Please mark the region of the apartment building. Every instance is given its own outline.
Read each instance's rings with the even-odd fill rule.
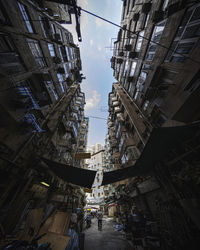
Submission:
[[[197,103],[199,82],[199,34],[198,30],[199,24],[199,4],[188,1],[133,1],[124,1],[122,13],[121,28],[119,31],[117,40],[114,43],[114,53],[111,62],[115,77],[131,100],[136,104],[140,113],[144,115],[153,126],[166,126],[172,124],[180,124],[194,121],[199,119],[199,107]]]
[[[200,117],[199,88],[199,75],[200,65],[199,61],[200,49],[199,29],[200,25],[200,3],[191,1],[158,1],[129,0],[123,1],[121,25],[117,38],[113,45],[114,49],[111,64],[116,82],[112,84],[112,89],[108,99],[109,110],[108,129],[111,151],[111,158],[116,169],[125,168],[129,166],[133,166],[142,153],[150,135],[154,128],[184,125],[198,121]],[[188,230],[187,237],[191,237],[189,232],[193,226],[197,232],[199,227],[194,220],[185,224],[181,218],[185,216],[190,220],[194,207],[189,211],[182,202],[180,191],[186,200],[190,200],[190,185],[186,178],[192,170],[191,178],[193,189],[192,197],[195,201],[197,197],[198,183],[195,176],[198,166],[199,158],[193,153],[197,150],[198,136],[180,146],[180,148],[170,153],[163,164],[168,166],[169,175],[166,180],[165,166],[157,175],[157,179],[151,176],[141,177],[135,177],[116,183],[114,196],[110,196],[110,201],[118,203],[118,213],[122,215],[124,211],[130,211],[134,206],[146,211],[157,221],[159,226],[169,231],[170,239],[176,234],[178,224],[181,225],[179,236],[174,243],[175,249],[182,248],[197,240],[187,241],[184,230]],[[170,214],[174,201],[181,206],[175,211],[176,219]],[[164,249],[170,249],[167,242],[163,241]],[[196,163],[190,163],[189,157],[195,157]],[[171,191],[174,198],[168,196]],[[167,203],[169,210],[164,210]],[[176,225],[170,228],[169,223]],[[180,185],[179,178],[183,178]],[[160,232],[164,238],[164,231]]]
[[[103,177],[103,173],[105,165],[104,156],[104,150],[102,145],[101,144],[97,144],[93,146],[91,146],[91,149],[95,148],[97,149],[102,148],[91,154],[91,159],[87,160],[88,164],[87,168],[93,170],[97,171],[96,174],[96,175],[92,188],[92,193],[88,194],[87,195],[87,200],[88,204],[100,204],[104,199],[104,189],[101,185]]]
[[[88,139],[89,123],[89,118],[87,117],[83,117],[80,125],[80,129],[79,138],[77,146],[77,148],[76,152],[79,153],[83,153],[87,152],[87,143]],[[78,160],[77,162],[80,166],[81,168],[85,168],[85,166],[86,160],[82,159],[83,160]],[[77,167],[77,164],[76,165]]]
[[[1,77],[0,98],[0,112],[1,116],[0,123],[0,137],[1,185],[1,196],[0,207],[3,212],[1,224],[5,234],[10,234],[19,229],[23,219],[30,207],[52,202],[53,197],[60,194],[63,198],[56,199],[53,203],[61,207],[64,201],[68,200],[66,208],[70,210],[83,207],[85,203],[84,193],[82,189],[65,182],[48,170],[47,166],[39,161],[42,157],[65,164],[82,167],[83,161],[76,162],[74,155],[87,145],[87,119],[84,115],[85,96],[80,87],[82,81],[80,52],[78,47],[74,44],[72,34],[62,27],[59,22],[35,1],[24,0],[20,1],[10,1],[0,0],[0,73]]]
[[[72,12],[73,11],[71,6],[67,4],[62,4],[58,2],[49,1],[45,0],[35,0],[41,8],[44,8],[50,16],[54,18],[55,20],[61,24],[71,24],[72,22],[71,14]],[[70,3],[70,1],[67,2]]]
[[[110,171],[114,170],[115,169],[115,165],[111,162],[113,162],[111,159],[112,156],[111,151],[112,153],[111,149],[109,137],[109,134],[106,135],[105,144],[104,159],[105,165],[103,171],[104,169],[104,173]],[[114,184],[109,184],[103,187],[104,189],[104,197],[105,203],[108,200],[111,204],[111,197],[113,197],[115,192],[115,186],[117,186],[117,184],[113,183]],[[109,212],[106,210],[108,210],[106,206],[104,212]]]
[[[199,35],[198,31],[200,20],[198,15],[200,7],[199,3],[191,3],[191,1],[130,1],[123,1],[121,25],[117,39],[114,43],[114,51],[111,59],[111,63],[117,83],[113,83],[112,91],[109,95],[109,106],[108,129],[111,146],[116,168],[125,165],[132,165],[137,160],[143,149],[153,128],[163,126],[172,126],[185,124],[199,120],[200,115],[198,97],[199,99],[199,71],[200,65],[198,61],[200,51],[199,46]]]

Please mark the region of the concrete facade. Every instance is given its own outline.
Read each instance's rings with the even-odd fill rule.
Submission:
[[[0,154],[1,170],[1,195],[0,207],[3,212],[1,224],[4,234],[10,234],[19,229],[25,215],[30,208],[46,206],[45,204],[51,204],[55,207],[62,207],[64,203],[68,203],[65,209],[71,210],[85,205],[85,197],[82,189],[65,182],[53,174],[46,165],[40,162],[41,157],[47,158],[54,161],[79,167],[83,167],[83,161],[76,161],[74,157],[77,152],[85,149],[87,143],[88,121],[84,114],[85,95],[81,91],[80,84],[82,80],[80,51],[78,47],[74,44],[72,34],[61,26],[45,9],[40,7],[36,1],[6,1],[2,0],[0,6],[0,73],[1,77],[0,98],[0,112],[1,116],[0,123],[0,144],[1,150]]]
[[[87,167],[88,169],[97,171],[96,175],[92,188],[92,193],[88,194],[87,195],[87,199],[89,204],[96,203],[94,204],[98,204],[101,203],[104,199],[104,189],[101,185],[103,177],[103,172],[105,164],[104,159],[104,149],[99,150],[101,151],[97,151],[91,155],[91,159],[89,160],[88,161],[88,165]],[[104,147],[100,144],[98,144],[93,147],[90,148],[95,148],[98,150],[99,148],[103,148]]]
[[[200,23],[200,6],[198,2],[192,3],[188,1],[135,1],[129,0],[123,2],[121,25],[117,38],[113,45],[113,56],[110,61],[114,72],[113,74],[117,82],[112,84],[112,89],[108,99],[109,110],[108,125],[108,132],[111,148],[111,159],[116,169],[133,166],[142,153],[153,128],[183,125],[198,121],[200,117],[200,104],[198,100],[200,96],[199,86],[199,75],[200,65],[199,61],[200,49],[199,29]],[[156,221],[159,227],[164,229],[160,234],[165,238],[164,230],[169,230],[169,238],[172,240],[180,224],[178,236],[174,242],[174,249],[186,249],[198,242],[190,230],[194,226],[196,233],[200,229],[196,222],[197,217],[191,222],[185,223],[183,218],[192,219],[196,205],[192,205],[190,213],[183,200],[187,200],[191,204],[191,196],[197,203],[198,189],[198,183],[195,176],[198,168],[199,158],[195,152],[199,152],[199,133],[196,137],[185,143],[178,149],[170,153],[157,168],[156,178],[150,176],[130,178],[115,184],[115,192],[106,199],[107,207],[111,203],[117,203],[119,222],[124,223],[125,217],[133,208],[137,207]],[[170,249],[167,241],[163,240],[163,249]],[[190,175],[194,193],[192,194],[188,175]],[[192,158],[196,158],[195,163],[190,163]],[[186,239],[186,234],[193,239],[191,240]],[[172,206],[176,203],[176,209]],[[189,230],[187,234],[183,230]]]

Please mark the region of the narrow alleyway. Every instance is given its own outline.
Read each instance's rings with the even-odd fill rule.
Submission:
[[[102,231],[98,231],[98,223],[96,218],[92,219],[92,224],[90,228],[85,230],[85,246],[84,250],[132,250],[131,246],[124,236],[122,232],[115,231],[115,223],[114,223],[112,218],[104,217],[103,220],[103,224]]]

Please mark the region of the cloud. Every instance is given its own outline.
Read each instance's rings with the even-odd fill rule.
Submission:
[[[97,26],[98,27],[102,27],[108,29],[110,29],[111,28],[109,23],[106,22],[98,18],[96,18],[95,22]]]
[[[95,22],[98,27],[101,27],[104,23],[104,21],[98,18],[96,18]]]
[[[95,90],[93,90],[93,96],[89,98],[86,98],[86,101],[85,110],[87,110],[91,109],[95,107],[99,104],[101,97],[101,95]]]
[[[91,38],[90,43],[91,47],[92,46],[94,42],[93,41]]]
[[[100,45],[98,45],[97,48],[100,52],[102,50],[102,46]]]

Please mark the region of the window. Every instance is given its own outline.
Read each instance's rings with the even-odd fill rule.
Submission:
[[[132,77],[134,76],[135,71],[137,63],[136,62],[132,62],[131,68],[129,76]]]
[[[31,91],[29,87],[27,86],[29,85],[28,81],[23,81],[21,82],[17,82],[15,88],[16,98],[15,102],[16,108],[25,108],[26,110],[30,110],[34,109],[36,110],[40,110],[40,107],[33,96]]]
[[[128,92],[132,98],[134,90],[135,89],[133,84],[132,81],[129,85]]]
[[[138,90],[137,90],[134,97],[134,100],[136,100],[138,96],[140,91]]]
[[[25,70],[25,69],[18,54],[15,50],[14,45],[9,37],[9,36],[6,35],[2,33],[0,33],[0,65],[7,74],[15,74],[26,71]]]
[[[62,31],[63,30],[59,29],[60,38],[63,43],[63,38]]]
[[[35,61],[38,67],[42,68],[46,66],[46,65],[41,49],[38,41],[36,40],[30,39],[28,38],[26,39],[29,47],[31,51],[33,56],[34,56]]]
[[[39,16],[39,19],[41,27],[43,33],[45,38],[47,38],[47,35],[45,30],[45,26],[42,16]]]
[[[118,128],[116,134],[116,138],[120,137],[119,136],[120,131],[121,127],[120,123],[119,122]]]
[[[27,114],[23,117],[21,121],[23,128],[23,133],[27,134],[32,133],[39,132],[43,132],[45,131],[41,129],[39,125],[35,116],[36,115],[30,114],[29,113]]]
[[[72,61],[74,58],[74,50],[71,46],[69,49],[70,49],[71,57]]]
[[[50,43],[48,43],[48,47],[51,57],[55,57],[56,56],[55,52],[54,45]]]
[[[68,77],[69,76],[67,66],[66,64],[63,64],[65,72],[65,76]]]
[[[152,43],[155,42],[158,43],[159,43],[160,39],[161,39],[164,28],[165,28],[166,20],[163,21],[155,25],[151,39],[153,42],[152,42],[150,42],[147,50],[146,56],[146,60],[148,61],[152,61],[153,59],[158,45],[154,43]]]
[[[56,29],[54,24],[52,22],[51,24],[51,28],[54,35],[56,33]]]
[[[127,162],[135,160],[139,158],[139,156],[137,148],[134,146],[130,146],[129,148],[128,146],[124,153],[121,159],[123,165],[124,164]]]
[[[136,45],[135,51],[139,52],[141,48],[144,34],[144,31],[141,31],[138,36],[137,42]]]
[[[57,74],[58,80],[60,85],[61,91],[64,92],[63,82],[64,80],[62,75],[58,73]]]
[[[139,88],[140,92],[142,90],[142,86],[144,83],[146,79],[147,75],[147,73],[143,71],[142,70],[138,79],[136,87],[137,87],[138,90]]]
[[[60,57],[62,61],[63,63],[64,61],[61,45],[60,44],[58,47]]]
[[[164,0],[162,7],[162,10],[165,11],[167,9],[169,0]]]
[[[165,61],[180,62],[180,63],[184,62],[189,55],[195,45],[197,41],[200,36],[200,6],[199,4],[187,10],[181,23],[179,27],[173,42],[171,46]]]
[[[58,101],[58,95],[54,85],[52,81],[44,81],[48,91],[50,94],[52,93],[56,101],[57,99]]]
[[[28,31],[30,33],[34,33],[32,25],[30,21],[30,20],[27,10],[26,5],[25,7],[22,3],[18,2],[18,5],[24,20]]]
[[[66,45],[65,48],[66,55],[69,61],[70,57],[69,52],[69,49]]]
[[[167,69],[162,69],[162,72],[160,77],[159,78],[158,82],[159,86],[158,84],[158,89],[162,91],[168,90],[170,86],[172,86],[175,84],[173,83],[175,78],[177,74],[177,72],[173,71],[165,70]],[[164,92],[162,94],[163,98],[164,96]]]

